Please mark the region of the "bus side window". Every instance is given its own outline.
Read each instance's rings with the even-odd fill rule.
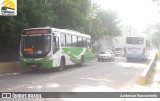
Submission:
[[[53,39],[53,53],[57,52],[59,49],[59,38],[56,36],[54,36]]]
[[[57,48],[59,47],[59,38],[56,36],[54,36],[54,41],[56,49]]]
[[[87,47],[90,48],[91,46],[91,40],[89,39],[87,39]]]
[[[60,40],[61,43],[61,47],[65,47],[66,45],[66,39],[65,35],[61,33],[61,37],[60,35],[61,39],[60,38],[61,42]]]
[[[72,42],[71,35],[66,35],[66,45],[67,47],[71,47]]]
[[[79,47],[83,47],[83,42],[82,37],[78,37],[78,42],[77,46]]]
[[[83,47],[87,47],[87,38],[83,38]]]
[[[77,47],[77,37],[76,36],[72,36],[72,47]]]

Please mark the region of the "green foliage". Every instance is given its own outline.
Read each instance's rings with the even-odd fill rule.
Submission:
[[[44,2],[38,2],[41,0],[29,0],[25,1],[25,11],[24,9],[26,18],[27,19],[28,27],[39,27],[46,26],[50,26],[52,25],[54,21],[56,16],[54,15],[54,11],[52,9],[52,3],[48,2],[42,3]]]
[[[146,29],[145,33],[148,34],[148,37],[149,35],[152,40],[153,45],[158,49],[160,49],[160,39],[159,41],[160,37],[160,23],[155,24],[157,25],[148,25],[147,29]]]
[[[56,4],[54,0],[53,5],[53,9],[56,15],[57,15],[57,19],[54,23],[53,26],[60,28],[65,28],[79,31],[83,32],[83,26],[85,26],[86,18],[86,17],[88,13],[88,9],[90,2],[90,0],[57,0]]]
[[[112,36],[112,37],[120,35],[121,33],[120,27],[118,25],[119,22],[115,21],[117,20],[117,16],[116,12],[115,12],[111,10],[106,11],[102,10],[96,11],[96,12],[95,16],[96,15],[93,19],[92,17],[92,29],[91,34],[92,32],[91,36],[92,35],[93,42],[97,40],[101,37],[105,35],[108,36]]]
[[[117,14],[111,10],[105,11],[95,4],[92,4],[91,0],[17,0],[18,6],[17,12],[17,16],[9,17],[0,17],[0,44],[3,44],[2,43],[7,46],[16,45],[14,44],[19,44],[20,35],[23,29],[27,28],[36,27],[40,27],[49,26],[66,29],[70,29],[82,32],[83,33],[90,34],[92,37],[94,42],[95,41],[104,35],[113,36],[120,34],[120,29],[117,25],[119,24],[115,21],[117,18]]]
[[[160,59],[160,50],[158,50],[157,53],[158,58]]]

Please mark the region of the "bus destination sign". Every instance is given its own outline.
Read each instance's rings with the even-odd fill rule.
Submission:
[[[33,30],[25,30],[23,31],[23,35],[28,35],[41,34],[50,34],[51,33],[51,29],[35,29]]]

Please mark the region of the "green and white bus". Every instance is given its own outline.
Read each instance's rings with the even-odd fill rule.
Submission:
[[[65,29],[52,28],[48,27],[45,27],[41,28],[36,28],[24,29],[23,33],[22,31],[20,46],[20,66],[24,68],[32,68],[34,71],[39,69],[40,68],[49,68],[58,67],[58,70],[63,70],[63,69],[66,65],[70,65],[77,64],[81,66],[85,63],[89,62],[90,61],[92,57],[91,40],[91,36],[89,35],[83,34],[79,32],[71,30]]]

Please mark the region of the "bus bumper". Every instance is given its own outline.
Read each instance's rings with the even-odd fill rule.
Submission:
[[[40,62],[32,62],[20,61],[20,67],[25,68],[37,68],[35,67],[40,68],[48,68],[48,69],[53,67],[53,60],[46,60],[48,61]]]
[[[145,59],[146,58],[145,55],[135,54],[134,55],[128,54],[123,55],[127,58],[134,59]]]

